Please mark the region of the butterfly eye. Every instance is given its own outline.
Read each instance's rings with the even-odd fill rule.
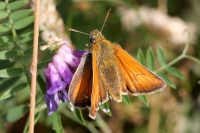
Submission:
[[[90,38],[90,42],[93,43],[94,43],[95,39],[94,38]]]

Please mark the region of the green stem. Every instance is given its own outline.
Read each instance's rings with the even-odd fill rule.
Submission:
[[[6,5],[6,8],[8,9],[6,9],[8,14],[9,22],[11,26],[11,30],[13,37],[15,43],[16,43],[13,48],[13,50],[16,49],[17,51],[21,51],[21,48],[19,46],[19,41],[18,36],[13,24],[14,24],[13,21],[10,16],[10,10],[8,8],[9,1],[7,0],[5,1]],[[23,70],[26,76],[27,80],[29,84],[30,87],[31,82],[29,76],[30,78],[28,71],[26,70],[30,69],[25,66],[24,57],[23,53],[19,52],[21,53],[18,53],[19,58],[20,58]]]
[[[58,110],[72,120],[78,123],[79,123],[76,118],[72,115],[72,112],[71,112],[65,108],[61,106],[59,107],[60,109]],[[85,120],[85,127],[89,130],[91,131],[89,132],[95,133],[99,133],[97,129],[96,129],[92,123]]]
[[[97,123],[104,133],[112,133],[110,129],[108,127],[104,121],[98,113],[97,111],[96,116],[96,121]]]
[[[185,55],[185,58],[192,60],[197,63],[200,64],[200,60],[196,58],[189,55]]]
[[[171,66],[179,61],[184,58],[190,59],[194,61],[199,64],[200,64],[200,60],[196,58],[186,54],[189,46],[189,38],[190,38],[188,33],[188,40],[185,46],[182,54],[170,62],[168,64],[161,67],[155,71],[154,72],[156,73],[165,69],[170,66]]]
[[[14,28],[13,21],[10,17],[10,12],[11,12],[8,7],[9,1],[7,0],[5,1],[6,5],[6,9],[8,14],[9,22],[11,26],[11,31],[15,42],[18,42],[18,37],[15,29]]]
[[[190,35],[186,29],[184,32],[185,34],[187,32],[188,34],[188,38],[185,46],[183,51],[182,55],[186,55],[186,53],[188,49],[189,45]]]
[[[181,55],[179,56],[167,64],[154,71],[154,73],[160,72],[161,71],[167,68],[168,67],[173,65],[179,61],[184,58],[184,55]]]

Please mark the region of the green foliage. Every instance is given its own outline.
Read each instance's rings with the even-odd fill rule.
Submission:
[[[0,70],[0,77],[5,78],[6,77],[7,79],[7,77],[20,76],[18,75],[22,74],[23,71],[22,68],[7,68],[9,69],[4,69]]]
[[[8,59],[17,57],[17,51],[0,51],[0,59],[3,60],[7,60]]]
[[[122,95],[122,100],[126,105],[130,105],[131,104],[131,100],[130,100],[129,96],[125,95]]]
[[[0,24],[0,35],[3,33],[7,32],[11,30],[11,25],[7,22]]]
[[[146,54],[146,64],[148,69],[151,70],[155,70],[155,68],[154,61],[155,63],[153,51],[151,47],[149,47]]]
[[[81,124],[85,125],[85,123],[82,113],[83,112],[79,109],[74,109],[73,107],[72,111],[75,117]]]
[[[164,74],[162,73],[158,73],[158,76],[162,78],[169,86],[175,89],[176,89],[176,87],[174,83]]]
[[[8,15],[9,14],[5,11],[0,11],[0,19],[3,19],[7,17]]]
[[[15,87],[7,89],[6,90],[6,91],[0,93],[0,101],[1,101],[10,97],[14,95],[15,95],[15,93],[25,88],[26,86],[27,88],[27,83],[20,83],[20,84],[15,86]]]
[[[15,42],[13,42],[13,37],[11,36],[4,36],[0,37],[0,45],[11,45]]]
[[[100,105],[100,109],[106,114],[109,116],[112,116],[109,104],[108,103],[108,102],[105,103]]]
[[[34,20],[34,16],[29,16],[24,18],[23,18],[15,22],[14,25],[13,25],[16,30],[19,30],[24,28],[31,24]]]
[[[10,18],[14,21],[24,18],[31,14],[33,11],[32,9],[26,9],[22,10],[18,10],[11,13],[10,14]],[[19,16],[19,14],[20,14],[20,15]]]
[[[29,111],[29,107],[26,105],[20,105],[15,107],[14,107],[7,111],[4,116],[6,118],[4,118],[6,122],[14,122],[18,120],[22,117]]]
[[[0,10],[1,10],[5,9],[6,5],[4,2],[0,2]]]
[[[164,53],[161,46],[160,45],[157,49],[157,56],[160,67],[161,66],[165,65],[166,61]]]
[[[21,8],[30,1],[19,0],[21,1],[10,1],[0,2],[0,19],[3,19],[0,24],[0,46],[1,44],[0,53],[0,63],[1,61],[0,70],[0,78],[1,76],[0,83],[1,81],[0,88],[0,107],[1,105],[0,111],[2,116],[3,116],[1,121],[12,123],[17,121],[21,118],[25,116],[29,110],[29,105],[27,101],[29,99],[30,91],[29,93],[30,87],[30,78],[29,68],[30,64],[25,62],[27,60],[31,60],[31,57],[27,58],[24,56],[26,51],[32,42],[33,38],[33,32],[27,32],[28,26],[34,22],[33,10],[30,9]],[[2,104],[4,106],[2,109]]]
[[[53,113],[53,114],[49,116],[52,124],[52,128],[57,132],[55,133],[64,133],[62,125],[60,116],[58,112],[57,112]]]
[[[139,49],[137,53],[137,57],[136,57],[138,62],[139,62],[143,65],[145,65],[144,55],[141,49]]]
[[[9,3],[8,2],[8,6],[7,4],[8,9],[12,11],[12,10],[16,10],[20,8],[29,2],[30,1],[26,1],[20,0],[22,1],[16,1]]]
[[[149,104],[148,100],[145,95],[140,95],[136,97],[140,98],[138,99],[140,100],[147,106],[149,106]]]
[[[168,73],[178,78],[183,79],[184,79],[184,75],[176,68],[171,66],[172,67],[167,67],[166,70]]]

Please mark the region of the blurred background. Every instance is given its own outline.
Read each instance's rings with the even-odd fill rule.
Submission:
[[[89,43],[89,37],[83,34],[67,31],[65,27],[70,27],[80,31],[88,33],[92,30],[97,29],[101,30],[107,11],[111,8],[112,9],[102,32],[105,38],[120,45],[135,58],[139,47],[145,54],[149,46],[155,53],[158,46],[162,46],[167,62],[171,61],[182,54],[185,45],[188,41],[190,43],[187,54],[200,59],[200,0],[41,0],[40,23],[41,36],[40,41],[42,46],[46,43],[50,35],[53,34],[60,38],[70,38],[75,49],[81,50],[85,49],[85,45]],[[108,116],[102,110],[98,110],[99,114],[96,121],[91,120],[88,116],[88,109],[82,111],[86,125],[82,124],[73,117],[69,108],[59,108],[59,113],[64,131],[67,133],[109,132],[118,133],[200,133],[200,64],[188,59],[182,59],[174,65],[184,76],[184,78],[177,78],[169,74],[166,75],[174,84],[174,88],[168,86],[158,94],[158,93],[147,96],[149,107],[142,102],[137,97],[129,95],[131,102],[129,106],[123,102],[119,103],[110,100],[109,103],[112,116]],[[5,113],[13,107],[22,104],[29,104],[29,87],[27,86],[14,95],[0,102],[2,115],[6,132],[11,133],[20,133],[24,131],[28,116],[28,109],[20,118],[13,121],[7,121],[5,117],[9,115]],[[52,121],[47,114],[47,109],[45,108],[40,111],[37,123],[35,127],[35,132],[46,132],[51,133],[55,132],[51,122]],[[39,51],[39,63],[43,63],[43,61],[50,61],[51,56],[49,51]],[[37,101],[42,101],[44,94],[39,92],[44,92],[46,87],[41,87],[42,91],[38,89],[37,97]],[[39,67],[39,81],[45,86],[42,67]],[[19,35],[33,29],[33,23],[22,30],[18,30]],[[3,82],[2,88],[10,88],[10,80],[5,81],[1,78],[1,83]],[[31,1],[21,8],[29,9],[34,7],[34,1]],[[31,60],[26,60],[27,67],[30,65]],[[29,41],[25,48],[31,45],[32,41]],[[159,68],[157,61],[155,61],[156,67]],[[65,107],[65,104],[60,105]]]

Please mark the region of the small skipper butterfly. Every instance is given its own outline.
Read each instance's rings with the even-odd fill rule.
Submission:
[[[150,94],[158,91],[164,88],[166,84],[163,80],[156,75],[151,72],[145,67],[138,62],[130,55],[118,45],[111,42],[104,37],[101,33],[106,21],[110,11],[110,9],[107,14],[103,25],[101,31],[97,30],[90,31],[90,34],[84,33],[71,28],[67,28],[68,30],[77,32],[89,35],[90,40],[91,44],[87,53],[83,55],[80,63],[72,79],[69,89],[68,95],[71,103],[74,107],[78,108],[82,108],[90,107],[89,115],[92,119],[96,119],[96,112],[99,108],[99,105],[105,103],[110,98],[118,102],[122,102],[122,95],[128,94],[128,92],[134,95],[145,94]]]

